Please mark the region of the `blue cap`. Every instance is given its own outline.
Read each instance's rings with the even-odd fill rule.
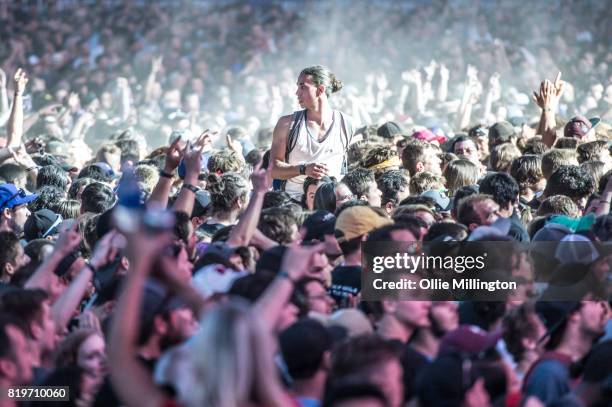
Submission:
[[[2,184],[0,187],[0,210],[7,208],[11,209],[16,206],[29,203],[39,196],[36,194],[29,194],[24,190],[20,188],[19,189],[13,184]]]

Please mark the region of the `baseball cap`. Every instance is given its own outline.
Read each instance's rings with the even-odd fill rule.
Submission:
[[[502,142],[506,142],[510,141],[510,138],[515,135],[515,131],[513,125],[507,121],[501,121],[492,125],[489,129],[488,135],[490,139],[500,140]]]
[[[58,227],[63,220],[62,216],[48,209],[42,209],[29,216],[24,225],[24,238],[29,241],[39,238],[45,238],[54,235],[58,233]]]
[[[456,329],[446,334],[443,338],[440,347],[440,354],[457,353],[464,353],[476,355],[486,350],[494,347],[502,336],[502,332],[498,331],[490,333],[474,325],[461,325]]]
[[[424,192],[420,195],[433,199],[437,212],[442,212],[449,211],[451,207],[451,200],[444,194],[437,190],[432,189]]]
[[[202,255],[198,261],[198,266],[204,266],[212,264],[220,264],[230,268],[233,267],[229,260],[232,255],[236,252],[236,248],[229,246],[222,242],[214,242],[209,244],[203,252]]]
[[[14,184],[2,184],[0,187],[0,211],[6,208],[10,209],[14,207],[19,205],[26,204],[36,199],[39,196],[36,194],[28,194],[25,190],[21,188],[17,188]]]
[[[330,212],[323,210],[318,210],[306,218],[303,225],[306,230],[306,234],[304,238],[305,241],[316,239],[323,242],[325,235],[334,235],[336,217]]]
[[[99,168],[103,171],[105,175],[110,177],[113,178],[117,178],[117,176],[114,171],[109,164],[108,164],[104,162],[97,162],[93,164],[91,164]]]
[[[377,135],[382,138],[391,139],[395,136],[402,133],[402,129],[398,123],[394,122],[386,122],[377,129]]]
[[[265,271],[269,272],[276,273],[280,270],[282,259],[287,247],[282,245],[279,245],[264,251],[261,255],[259,259],[256,264],[256,273],[264,272]]]
[[[587,237],[576,234],[568,234],[562,238],[556,248],[555,257],[560,263],[572,263],[589,264],[598,259],[599,253],[594,244]]]
[[[574,137],[579,139],[583,139],[590,130],[595,127],[600,123],[601,119],[596,117],[589,119],[583,116],[576,116],[571,119],[564,127],[564,137]]]
[[[353,206],[342,211],[336,221],[335,229],[338,242],[343,242],[363,235],[377,228],[394,223],[389,219],[381,216],[368,206]]]
[[[428,129],[422,129],[424,130],[415,131],[412,135],[413,138],[423,141],[431,143],[432,142],[438,142],[440,145],[447,141],[446,137],[440,134],[436,134]]]

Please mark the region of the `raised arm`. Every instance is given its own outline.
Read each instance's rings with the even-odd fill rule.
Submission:
[[[155,407],[162,406],[166,398],[159,388],[154,384],[151,375],[147,370],[136,358],[136,344],[140,323],[142,298],[145,284],[154,260],[172,238],[168,234],[149,236],[139,232],[128,237],[128,257],[130,264],[130,271],[127,275],[116,309],[116,315],[122,316],[112,320],[108,350],[111,382],[120,400],[127,406],[148,406]]]
[[[24,111],[23,110],[23,94],[28,81],[26,74],[20,67],[14,75],[15,88],[13,104],[7,125],[7,147],[15,147],[20,145],[23,132]]]
[[[117,232],[111,231],[104,236],[98,243],[89,263],[91,267],[87,266],[83,267],[77,276],[52,306],[51,311],[51,315],[57,327],[61,332],[65,328],[84,296],[94,275],[93,269],[98,269],[104,266],[112,260],[118,254],[118,249],[112,246],[111,241]]]
[[[322,243],[312,246],[300,246],[296,243],[287,249],[283,257],[279,274],[265,291],[255,304],[256,314],[260,316],[270,329],[274,330],[277,325],[280,315],[288,302],[293,292],[296,283],[301,279],[309,275],[316,254],[321,253],[324,249],[324,244]]]
[[[78,246],[81,240],[81,236],[77,229],[77,223],[72,228],[61,231],[52,254],[38,267],[34,273],[26,282],[24,286],[27,289],[40,288],[48,291],[53,283],[53,279],[57,278],[54,273],[55,270],[63,258]]]
[[[269,189],[271,185],[271,167],[269,166],[267,170],[261,169],[261,163],[259,163],[251,175],[251,179],[253,186],[253,193],[245,211],[241,216],[239,221],[235,227],[231,231],[227,244],[233,247],[245,246],[249,245],[258,224],[265,194]]]
[[[163,207],[167,207],[168,199],[171,190],[174,178],[173,174],[183,156],[183,150],[179,148],[180,137],[177,137],[167,149],[166,154],[165,163],[163,171],[164,176],[160,176],[158,181],[148,199],[147,204],[155,203],[159,204]]]
[[[144,98],[146,102],[154,101],[154,92],[156,83],[156,79],[157,73],[161,70],[162,66],[162,56],[158,57],[154,57],[152,61],[151,67],[151,71],[147,79],[145,86]]]
[[[548,80],[544,80],[541,84],[539,94],[534,92],[533,98],[536,103],[541,109],[540,121],[538,127],[537,134],[542,135],[542,140],[548,147],[552,147],[556,140],[556,120],[555,115],[558,108],[559,101],[565,88],[565,82],[561,80],[561,71],[557,74],[554,84]]]
[[[195,200],[195,193],[191,188],[197,184],[199,173],[201,169],[202,156],[202,148],[194,147],[189,141],[185,148],[184,156],[183,160],[186,168],[185,176],[183,186],[175,202],[172,207],[172,211],[181,211],[186,213],[191,217]]]

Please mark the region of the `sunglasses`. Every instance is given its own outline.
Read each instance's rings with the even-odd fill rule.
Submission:
[[[20,189],[14,194],[0,204],[0,209],[4,209],[5,205],[7,205],[9,202],[18,197],[25,198],[27,195],[25,191],[21,188],[18,188]]]

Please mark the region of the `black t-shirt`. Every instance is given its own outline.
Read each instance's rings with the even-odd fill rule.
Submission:
[[[198,227],[199,231],[200,231],[204,232],[206,236],[212,237],[215,233],[226,226],[222,224],[218,223],[204,223]]]
[[[419,352],[409,345],[405,345],[403,353],[400,360],[404,372],[403,376],[405,401],[410,400],[415,394],[415,384],[416,378],[421,370],[431,362],[426,356]]]
[[[336,301],[339,304],[350,295],[357,295],[361,289],[361,278],[362,268],[359,266],[337,266],[332,272],[332,283],[330,289],[330,294]]]
[[[107,375],[104,380],[101,386],[96,395],[93,406],[96,407],[119,407],[123,405],[118,398],[111,383],[109,375]],[[154,369],[157,359],[145,359],[139,356],[137,358],[138,362],[139,361],[153,374]]]

